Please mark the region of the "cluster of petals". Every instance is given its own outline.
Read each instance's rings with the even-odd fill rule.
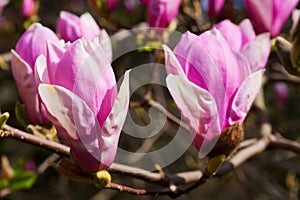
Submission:
[[[196,147],[201,155],[206,155],[211,149],[217,140],[222,131],[227,127],[234,124],[243,122],[261,86],[264,70],[270,51],[269,33],[256,36],[251,25],[246,21],[242,22],[239,26],[233,24],[229,21],[224,21],[198,36],[189,32],[184,33],[173,51],[166,46],[164,46],[167,76],[166,80],[168,89],[183,117],[189,126]]]
[[[34,12],[35,6],[34,0],[24,0],[22,1],[21,12],[23,17],[27,18],[31,16]]]
[[[150,27],[155,27],[166,28],[176,16],[178,13],[179,7],[181,3],[181,0],[142,0],[140,1],[148,7],[148,23]]]
[[[283,25],[291,13],[298,3],[298,0],[262,0],[264,1],[258,0],[245,0],[246,9],[247,9],[249,16],[251,19],[258,33],[269,32],[270,32],[272,37],[276,37],[280,32]]]
[[[55,125],[59,135],[71,148],[77,162],[82,169],[87,172],[94,172],[109,167],[115,158],[119,136],[126,117],[129,100],[129,75],[126,71],[119,93],[117,91],[117,85],[114,73],[111,66],[112,54],[110,41],[106,32],[100,29],[96,23],[91,23],[83,26],[80,20],[59,22],[65,24],[58,31],[65,41],[59,39],[54,32],[38,23],[31,25],[18,41],[15,51],[12,49],[12,70],[21,98],[25,105],[31,123],[40,124],[51,122]],[[70,13],[62,12],[63,17],[73,17]],[[85,14],[79,18],[92,19],[89,14]],[[72,31],[77,22],[77,27],[86,30]],[[98,34],[92,39],[96,29]]]

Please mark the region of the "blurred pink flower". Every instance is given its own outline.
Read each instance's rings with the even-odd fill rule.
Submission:
[[[150,27],[155,27],[166,28],[174,18],[175,18],[178,13],[179,8],[181,1],[182,0],[149,0],[148,2],[146,1],[141,1],[144,3],[148,5],[148,22]]]
[[[38,23],[33,23],[21,37],[17,43],[16,50],[12,50],[12,62],[11,66],[13,75],[16,82],[17,86],[20,96],[23,101],[25,105],[28,116],[31,122],[37,124],[42,124],[48,122],[45,112],[44,108],[39,99],[37,93],[37,84],[34,79],[35,73],[34,65],[37,58],[40,54],[46,55],[47,48],[46,47],[46,41],[51,41],[54,43],[59,43],[59,40],[54,32]]]
[[[57,23],[57,32],[61,37],[63,39],[66,41],[74,42],[76,40],[83,37],[84,38],[90,41],[96,37],[101,35],[101,30],[97,23],[89,13],[85,13],[79,17],[69,12],[65,11],[61,11]]]
[[[31,159],[26,159],[24,165],[24,169],[27,171],[34,171],[32,172],[36,171],[36,167],[35,162]]]
[[[22,4],[21,11],[23,17],[27,18],[31,16],[34,12],[35,7],[34,0],[22,0]]]
[[[283,25],[291,13],[292,11],[296,6],[298,2],[298,0],[262,0],[264,1],[258,0],[245,0],[245,4],[249,15],[254,25],[257,32],[260,33],[266,32],[270,32],[272,37],[276,37],[280,32]]]
[[[125,6],[128,12],[131,12],[135,10],[136,9],[137,1],[138,0],[125,0],[124,3]]]
[[[147,6],[150,4],[148,3],[152,0],[140,0],[140,2]]]
[[[70,146],[76,160],[81,168],[87,172],[94,172],[109,167],[113,162],[115,157],[120,133],[126,117],[129,101],[129,85],[128,72],[125,73],[125,77],[120,89],[119,94],[117,94],[116,80],[110,63],[110,59],[101,45],[96,41],[88,41],[83,38],[72,43],[62,46],[49,42],[48,45],[46,58],[43,54],[37,59],[36,66],[36,82],[42,83],[39,86],[39,93],[42,101],[47,109],[49,119],[55,126],[58,131],[59,136]]]
[[[288,86],[287,83],[283,82],[278,82],[274,84],[274,91],[277,98],[275,99],[277,99],[281,102],[283,102],[287,101],[287,100],[289,96]]]
[[[251,23],[248,19],[244,19],[239,25],[235,25],[229,20],[224,20],[214,26],[215,28],[219,30],[225,39],[228,43],[231,49],[237,53],[240,53],[246,57],[249,63],[251,71],[256,71],[265,67],[267,63],[270,52],[270,33],[264,33],[257,36],[256,35]]]
[[[11,1],[9,0],[0,0],[0,17],[2,14],[3,8]]]
[[[225,0],[208,0],[208,15],[209,15],[213,17],[218,17],[220,15],[224,5],[225,4]]]
[[[165,60],[167,73],[168,75],[166,80],[168,88],[177,106],[190,128],[190,131],[194,139],[194,143],[200,154],[205,155],[210,151],[223,130],[229,126],[234,124],[243,122],[261,86],[264,69],[252,70],[245,57],[232,51],[229,44],[218,30],[214,28],[198,36],[188,32],[183,35],[173,51],[166,46],[163,47],[165,51]]]
[[[117,9],[118,8],[120,4],[120,0],[106,0],[106,7],[108,11],[113,11]]]

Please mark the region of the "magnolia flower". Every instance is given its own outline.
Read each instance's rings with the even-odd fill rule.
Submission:
[[[245,2],[246,8],[251,19],[258,33],[266,32],[270,32],[272,37],[276,37],[279,34],[284,23],[287,19],[297,4],[299,0],[263,0],[265,1],[257,0],[245,0]]]
[[[90,42],[84,39],[80,39],[71,44],[67,44],[63,47],[50,42],[48,44],[46,58],[43,54],[38,58],[35,66],[36,72],[36,81],[41,83],[38,89],[41,99],[47,110],[49,119],[55,126],[59,135],[70,147],[79,166],[86,172],[95,172],[109,167],[112,163],[115,157],[120,133],[126,117],[129,101],[129,81],[127,72],[118,94],[117,92],[115,76],[105,51],[99,43],[94,41]]]
[[[66,41],[74,42],[76,40],[83,37],[84,38],[89,41],[93,39],[97,36],[100,36],[102,32],[98,25],[91,15],[89,13],[85,13],[79,17],[71,13],[65,11],[61,11],[57,23],[57,32],[61,37],[63,39]]]
[[[103,29],[101,30],[94,19],[93,18],[89,13],[85,13],[79,17],[71,13],[65,11],[61,11],[60,14],[57,25],[57,32],[61,37],[63,40],[73,42],[78,39],[83,38],[89,41],[93,40],[98,42],[102,47],[107,55],[108,59],[112,62],[112,49],[111,44],[108,33]]]
[[[44,108],[39,99],[37,93],[37,84],[34,79],[35,73],[34,67],[37,57],[42,54],[45,55],[47,50],[46,45],[46,41],[51,41],[54,43],[59,43],[59,40],[54,32],[38,23],[33,23],[21,37],[17,43],[16,50],[12,50],[12,64],[11,62],[12,71],[20,96],[23,101],[25,105],[28,116],[31,122],[40,124],[48,122],[45,112]]]
[[[189,126],[196,147],[202,156],[207,154],[213,147],[222,131],[226,128],[237,123],[243,122],[261,86],[264,69],[260,69],[256,71],[252,70],[246,59],[243,55],[234,53],[231,49],[229,44],[218,30],[215,28],[198,36],[188,32],[183,35],[173,51],[164,45],[166,69],[168,75],[166,79],[167,86],[179,110]]]
[[[21,12],[23,17],[27,18],[31,16],[34,12],[35,7],[34,2],[34,0],[23,0],[22,3]]]
[[[148,22],[150,27],[159,27],[163,28],[167,27],[170,23],[176,16],[178,13],[179,8],[181,1],[182,0],[152,0],[146,1],[144,0],[141,2],[148,6]]]
[[[224,20],[214,26],[215,28],[219,30],[225,39],[228,43],[231,49],[237,53],[243,54],[247,59],[249,63],[251,71],[256,71],[265,67],[270,53],[270,33],[264,33],[257,36],[256,35],[251,23],[248,19],[244,19],[239,25],[239,26],[234,24],[229,20]]]
[[[224,5],[225,1],[226,0],[208,0],[208,14],[213,17],[216,17],[220,15]]]

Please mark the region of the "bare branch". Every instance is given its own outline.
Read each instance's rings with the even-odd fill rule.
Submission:
[[[69,156],[70,148],[62,144],[48,140],[46,140],[26,132],[19,130],[8,125],[5,125],[2,132],[0,132],[0,137],[12,137],[21,141],[28,143],[53,151],[57,153],[65,156]]]
[[[300,154],[300,143],[295,141],[293,141],[286,139],[279,135],[274,136],[273,134],[270,138],[270,147],[275,148],[283,149],[295,152],[295,153]]]
[[[202,171],[198,170],[175,173],[176,174],[165,174],[152,172],[139,168],[116,163],[113,163],[108,170],[112,173],[116,173],[136,178],[161,185],[164,188],[157,190],[139,189],[122,185],[121,184],[111,183],[109,189],[132,193],[138,195],[167,195],[172,197],[176,197],[181,195],[187,193],[207,181],[209,178],[204,176]],[[267,123],[263,123],[260,131],[262,136],[260,139],[251,139],[242,143],[240,150],[221,166],[216,175],[217,176],[222,176],[230,172],[251,158],[267,149],[267,147],[278,148],[292,151],[296,153],[300,153],[300,143],[283,138],[280,136],[271,134],[271,126]],[[9,126],[5,125],[3,130],[0,133],[0,137],[11,137],[27,143],[31,144],[56,152],[61,155],[65,156],[69,156],[70,148],[62,144],[43,139],[29,133],[27,133]],[[186,187],[183,186],[188,184],[192,184]]]

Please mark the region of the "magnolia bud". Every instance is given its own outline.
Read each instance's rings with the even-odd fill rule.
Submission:
[[[294,53],[292,53],[293,46],[290,42],[285,39],[281,37],[277,37],[275,42],[276,50],[277,54],[285,68],[288,72],[294,75],[298,75],[298,71],[296,66],[293,61],[292,56],[293,58],[292,54],[296,54],[297,50],[294,50]]]
[[[239,145],[243,138],[244,134],[243,126],[239,123],[236,123],[232,125],[223,130],[216,144],[209,154],[208,155],[209,157],[213,157],[212,158],[223,154],[227,156],[227,157],[231,155],[236,149]]]
[[[96,180],[97,186],[101,187],[105,187],[109,186],[109,185],[111,182],[111,176],[108,171],[104,170],[100,170],[102,171],[98,171],[96,174]]]
[[[297,72],[298,76],[300,73],[300,47],[299,49],[300,41],[300,30],[295,36],[292,42],[291,55],[291,62],[292,60],[293,67]],[[298,26],[299,28],[300,26],[300,25]]]
[[[0,115],[0,130],[2,130],[7,121],[9,117],[9,113],[7,112],[6,112]]]

